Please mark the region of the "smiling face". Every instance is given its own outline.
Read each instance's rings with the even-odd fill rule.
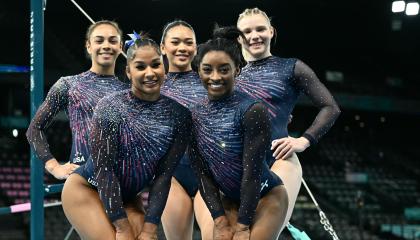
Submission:
[[[230,95],[233,91],[234,85],[234,79],[238,71],[232,59],[228,54],[223,51],[209,51],[204,55],[199,68],[199,74],[201,79],[204,86],[208,92],[209,99],[214,100],[218,100]]]
[[[89,55],[91,56],[92,66],[91,70],[99,74],[114,74],[115,63],[118,56],[122,52],[121,37],[116,28],[111,25],[107,24],[102,24],[95,27],[91,34],[86,42],[86,48]]]
[[[245,36],[246,40],[240,40],[243,50],[246,54],[247,61],[253,61],[261,59],[266,57],[271,56],[270,49],[270,43],[274,33],[274,29],[273,28],[266,17],[260,14],[256,14],[252,15],[246,16],[239,20],[237,26],[239,29]]]
[[[196,53],[196,44],[194,32],[189,28],[182,25],[178,25],[168,30],[165,37],[161,47],[162,54],[166,55],[168,59],[169,65],[169,72],[182,72],[191,70],[191,62]]]
[[[142,46],[135,51],[134,56],[128,65],[126,69],[126,73],[129,79],[131,79],[132,85],[132,91],[136,97],[143,100],[150,101],[155,101],[159,98],[160,94],[160,88],[163,82],[164,78],[164,67],[162,62],[161,57],[158,53],[155,47],[149,46]]]

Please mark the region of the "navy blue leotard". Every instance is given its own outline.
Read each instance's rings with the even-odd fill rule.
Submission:
[[[174,169],[183,155],[190,139],[191,117],[190,111],[175,101],[165,96],[161,95],[158,100],[153,102],[143,101],[134,96],[130,89],[106,97],[100,101],[95,111],[92,122],[91,141],[91,158],[83,167],[76,170],[79,174],[88,179],[91,184],[96,186],[101,200],[109,217],[112,222],[127,217],[123,207],[125,203],[134,199],[139,192],[147,186],[150,186],[149,204],[144,221],[158,224],[165,205],[170,186],[170,182]]]
[[[295,106],[299,96],[303,93],[320,109],[320,111],[310,127],[304,132],[303,136],[307,138],[313,146],[331,127],[334,123],[340,112],[339,107],[332,96],[324,85],[320,81],[312,70],[305,64],[301,61],[293,58],[280,58],[275,56],[271,56],[260,60],[249,62],[242,70],[236,81],[236,88],[252,97],[254,99],[260,100],[269,109],[272,125],[272,140],[289,136],[287,127],[290,114]]]
[[[191,156],[194,168],[199,177],[200,183],[200,191],[213,218],[223,215],[224,211],[220,200],[219,191],[229,198],[239,203],[238,222],[248,225],[252,222],[259,199],[274,187],[281,184],[281,180],[270,170],[265,159],[270,146],[270,120],[266,109],[263,104],[259,103],[242,93],[234,92],[231,96],[215,101],[207,100],[200,104],[192,111],[194,130],[194,137],[192,143]]]
[[[87,71],[78,75],[63,77],[58,80],[50,89],[45,100],[38,109],[27,131],[27,137],[31,146],[40,160],[45,161],[55,158],[51,154],[45,133],[45,130],[52,121],[57,113],[64,110],[68,116],[72,135],[72,146],[70,158],[70,162],[77,164],[81,164],[85,163],[89,156],[89,130],[94,109],[100,99],[109,94],[129,88],[129,85],[120,81],[114,76],[99,75],[91,71]]]
[[[187,108],[191,109],[199,102],[208,97],[207,96],[207,92],[202,84],[198,74],[193,71],[189,71],[185,72],[169,72],[166,77],[164,84],[161,89],[161,93],[175,100]],[[191,167],[191,163],[186,153],[176,168],[174,176],[191,198],[195,195],[198,189],[198,183]]]

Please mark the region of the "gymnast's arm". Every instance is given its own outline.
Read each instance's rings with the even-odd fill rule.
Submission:
[[[174,120],[175,124],[174,131],[174,141],[168,151],[158,163],[158,169],[150,191],[149,200],[149,207],[146,213],[144,226],[142,232],[152,233],[152,234],[156,233],[158,224],[159,224],[161,216],[165,207],[171,184],[171,179],[175,168],[184,154],[186,148],[190,141],[190,130],[192,125],[191,114],[189,110],[178,105],[174,112]]]
[[[202,197],[206,205],[210,212],[215,224],[215,228],[222,228],[227,227],[228,223],[222,203],[220,198],[219,189],[215,183],[209,168],[205,160],[200,153],[198,149],[196,136],[193,135],[189,154],[194,172],[198,179],[199,183],[199,190]]]
[[[37,111],[30,124],[26,133],[27,138],[30,145],[39,159],[45,163],[45,167],[49,173],[53,174],[57,179],[65,179],[77,166],[73,164],[66,166],[71,171],[64,171],[66,170],[55,172],[58,166],[62,167],[57,161],[51,153],[46,136],[45,131],[56,115],[59,112],[67,107],[68,103],[68,94],[69,88],[68,84],[64,78],[61,78],[52,86],[48,93],[46,98]]]
[[[320,110],[312,124],[305,132],[302,136],[308,139],[311,145],[315,144],[332,126],[340,114],[340,110],[336,102],[331,94],[325,86],[321,82],[311,68],[304,63],[302,61],[298,60],[295,65],[295,70],[294,70],[296,85],[299,88],[308,96],[315,106],[317,106]]]
[[[243,174],[241,186],[240,201],[240,205],[238,213],[238,227],[241,229],[248,227],[252,222],[255,215],[257,205],[260,199],[260,191],[262,167],[265,160],[266,152],[270,146],[270,121],[268,112],[262,103],[256,103],[248,109],[243,118],[242,125],[244,130],[243,165]]]
[[[126,229],[128,222],[127,216],[123,206],[122,196],[119,179],[116,174],[116,170],[114,166],[119,164],[118,162],[118,135],[120,124],[120,119],[117,112],[113,106],[106,102],[100,101],[95,109],[92,121],[90,139],[91,156],[94,163],[94,177],[98,183],[97,189],[106,213],[118,232],[121,229]]]

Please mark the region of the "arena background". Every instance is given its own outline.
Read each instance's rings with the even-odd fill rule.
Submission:
[[[79,0],[80,5],[94,20],[107,19],[118,21],[125,33],[144,30],[159,42],[163,24],[176,18],[190,22],[195,29],[199,44],[210,37],[214,24],[227,25],[235,24],[238,15],[244,8],[257,6],[268,13],[278,33],[276,44],[272,48],[272,54],[284,57],[297,57],[313,68],[322,81],[331,91],[342,109],[342,113],[333,128],[320,142],[300,155],[305,179],[341,239],[420,239],[420,190],[418,181],[420,173],[420,152],[419,148],[420,124],[420,17],[391,12],[392,1],[367,1],[301,0],[267,1],[214,0],[210,1],[170,0],[116,1]],[[29,146],[24,135],[30,119],[29,62],[30,1],[2,0],[0,6],[0,103],[0,207],[29,202]],[[89,69],[90,61],[84,56],[84,34],[89,22],[69,0],[47,1],[45,13],[45,94],[60,76],[76,74]],[[303,230],[313,239],[331,239],[319,222],[319,215],[307,193],[302,186],[291,223]],[[54,156],[61,161],[66,161],[70,150],[71,137],[67,119],[64,114],[60,114],[47,132]],[[0,239],[29,239],[29,213],[0,215]],[[59,206],[45,209],[45,239],[63,239],[70,227]],[[309,126],[318,110],[303,96],[294,111],[290,130],[291,134],[298,136]],[[118,61],[117,74],[125,78],[123,73],[125,59],[121,56]],[[58,200],[61,196],[57,194],[45,198],[49,202]],[[286,229],[279,239],[291,239]],[[45,182],[58,183],[45,174]],[[199,231],[196,227],[195,239],[199,239]],[[70,239],[78,239],[77,234],[73,233]]]

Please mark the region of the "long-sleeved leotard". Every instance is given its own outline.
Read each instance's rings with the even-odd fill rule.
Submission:
[[[89,149],[88,145],[90,124],[94,109],[100,99],[109,94],[126,89],[130,86],[120,81],[114,76],[99,75],[91,71],[88,71],[77,75],[62,77],[51,87],[45,100],[39,108],[36,114],[32,120],[27,131],[27,137],[31,146],[40,160],[45,161],[53,158],[46,138],[45,131],[48,126],[52,121],[55,115],[63,109],[68,115],[72,134],[72,146],[70,158],[70,162],[78,164],[83,164],[89,158]]]
[[[200,191],[213,218],[216,218],[224,213],[219,194],[219,190],[227,197],[239,203],[238,222],[248,225],[252,222],[260,195],[264,195],[275,186],[281,184],[281,180],[269,169],[265,157],[270,145],[270,121],[266,108],[261,104],[239,92],[234,92],[234,94],[221,100],[213,101],[207,100],[202,104],[198,105],[193,111],[194,138],[191,153],[193,165],[200,180]]]
[[[250,62],[243,68],[241,74],[237,77],[236,86],[238,90],[246,93],[253,98],[262,101],[266,106],[270,113],[273,130],[272,135],[272,139],[282,138],[288,136],[287,125],[290,115],[301,93],[307,95],[310,99],[320,110],[312,125],[307,129],[303,135],[310,141],[311,145],[316,143],[331,127],[340,113],[339,107],[332,96],[324,85],[320,81],[312,70],[300,60],[289,58],[282,58],[272,56],[256,61]]]
[[[184,107],[175,101],[162,95],[157,101],[153,102],[142,101],[134,96],[130,89],[106,97],[99,102],[92,121],[91,142],[91,157],[89,161],[93,161],[93,178],[97,183],[98,192],[107,213],[112,222],[127,216],[122,205],[134,198],[145,186],[151,184],[148,209],[146,214],[145,221],[157,224],[165,206],[170,186],[170,181],[174,170],[189,143],[191,128],[191,113]]]
[[[196,72],[192,71],[188,71],[186,72],[169,72],[166,77],[166,79],[161,89],[161,93],[175,100],[187,108],[192,109],[196,104],[200,102],[207,97],[207,92],[203,86],[199,76]]]
[[[207,93],[206,89],[202,86],[201,80],[199,76],[196,72],[192,71],[188,71],[186,72],[169,72],[166,77],[166,79],[161,89],[161,93],[175,100],[187,108],[191,109],[198,103],[202,101],[207,97]],[[191,164],[187,153],[181,160],[175,171],[174,176],[177,180],[183,187],[191,197],[195,195],[197,191],[198,187],[198,183],[195,177],[192,169],[190,165]]]

